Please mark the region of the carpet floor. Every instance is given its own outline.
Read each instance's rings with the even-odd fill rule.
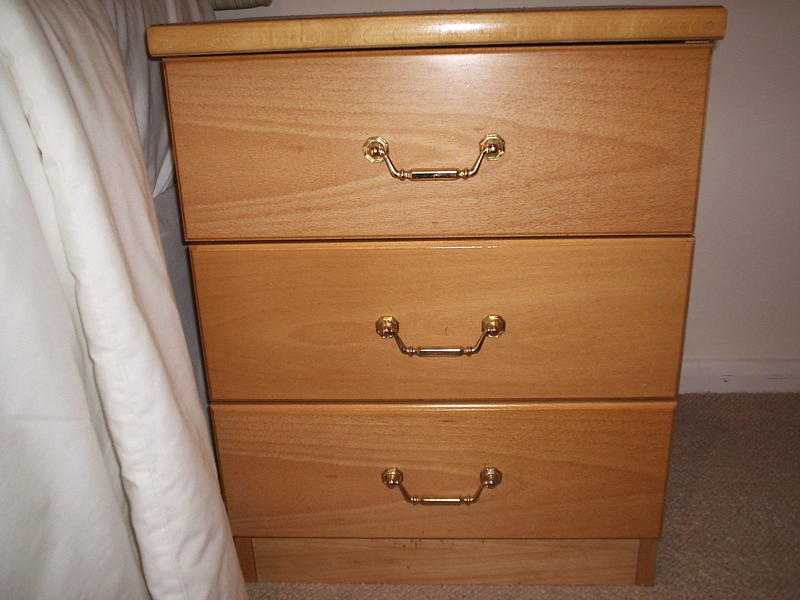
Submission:
[[[690,395],[679,398],[674,439],[663,537],[660,543],[655,587],[632,587],[436,585],[340,585],[255,583],[248,586],[250,600],[373,600],[417,599],[438,600],[694,599],[701,600],[726,599],[800,599],[800,394],[728,394],[724,395]]]

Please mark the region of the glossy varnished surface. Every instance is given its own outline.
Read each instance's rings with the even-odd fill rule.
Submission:
[[[247,580],[407,583],[653,584],[689,279],[698,173],[711,43],[725,32],[724,8],[568,10],[300,19],[157,26],[147,33],[152,55],[168,57],[165,74],[186,237],[190,242],[225,241],[235,244],[194,244],[191,250],[222,483],[240,560]],[[483,136],[494,131],[506,139],[506,154],[467,181],[423,184],[393,181],[383,165],[365,162],[361,146],[370,135],[386,137],[398,168],[464,167],[471,163]],[[378,339],[373,322],[380,315],[394,314],[406,344],[458,346],[474,343],[484,314],[505,316],[508,331],[468,359],[403,357],[392,340]],[[475,493],[479,471],[488,464],[503,470],[503,482],[469,506],[411,506],[380,480],[386,467],[400,467],[411,494],[451,497]]]
[[[658,537],[660,529],[674,401],[608,402],[588,402],[458,405],[439,404],[214,404],[212,408],[221,474],[234,535],[281,537],[509,538],[625,538]],[[479,470],[490,464],[504,472],[501,485],[486,492],[471,506],[413,506],[403,501],[398,490],[386,489],[380,478],[384,469],[395,466],[403,470],[407,487],[417,495],[458,496],[475,492]]]
[[[192,246],[191,253],[209,386],[212,400],[370,400],[643,397],[670,397],[676,393],[692,246],[691,238],[625,238],[532,240],[212,245]],[[403,356],[393,341],[376,335],[375,320],[382,315],[394,315],[406,344],[449,346],[474,344],[485,314],[500,314],[508,323],[504,335],[486,341],[479,355],[456,358],[426,358]]]
[[[723,7],[700,7],[696,8],[647,8],[554,10],[363,16],[239,21],[150,27],[147,32],[149,53],[155,57],[207,54],[274,52],[278,51],[472,45],[498,45],[577,42],[709,40],[722,38],[725,30],[726,13]]]
[[[638,540],[487,540],[317,539],[259,538],[253,540],[260,581],[347,583],[457,584],[476,583],[507,584],[511,583],[584,585],[589,584],[634,584]]]
[[[290,54],[167,60],[165,69],[186,237],[191,240],[300,239],[661,233],[690,233],[693,228],[710,46],[670,44],[654,46],[598,46]],[[371,135],[388,139],[392,159],[402,168],[466,167],[473,162],[484,135],[494,132],[506,139],[506,153],[500,160],[484,164],[478,174],[467,181],[402,182],[390,177],[384,165],[365,161],[361,147]]]

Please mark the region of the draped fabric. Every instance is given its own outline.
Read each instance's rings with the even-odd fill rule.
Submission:
[[[160,61],[148,59],[144,32],[149,25],[164,23],[214,20],[214,14],[207,3],[196,0],[102,0],[110,17],[122,58],[140,140],[144,149],[145,162],[153,189],[154,202],[170,277],[188,344],[202,401],[206,401],[200,346],[188,259],[182,239],[181,221],[174,183],[174,169],[169,142],[169,130]]]
[[[72,0],[0,0],[0,292],[0,541],[0,597],[15,599],[194,599],[246,597],[220,493],[204,408],[200,401],[166,268],[152,201],[154,186],[169,182],[165,123],[160,121],[151,64],[141,62],[142,26],[150,19],[202,18],[210,13],[195,2],[166,2],[162,17],[152,17],[153,2]]]

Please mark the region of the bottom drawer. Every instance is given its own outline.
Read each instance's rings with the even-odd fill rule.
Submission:
[[[216,442],[225,497],[234,535],[249,537],[452,538],[652,538],[660,536],[674,401],[546,402],[503,404],[212,404]],[[495,487],[483,490],[476,503],[447,506],[411,506],[397,488],[388,489],[381,475],[389,468],[401,469],[409,495],[456,498],[477,492],[480,472],[489,465],[502,471],[502,481]]]

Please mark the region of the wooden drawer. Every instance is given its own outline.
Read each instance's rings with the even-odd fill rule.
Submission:
[[[166,59],[165,69],[186,236],[188,240],[479,237],[586,234],[689,233],[693,225],[711,45],[668,44],[362,51]],[[479,140],[492,131],[504,137],[507,153],[499,160],[483,164],[475,178],[450,183],[402,182],[390,177],[384,164],[372,164],[364,159],[362,147],[369,136],[382,136],[390,142],[390,155],[400,168],[470,166],[477,155]]]
[[[660,535],[674,401],[600,401],[465,405],[445,404],[212,404],[212,413],[223,486],[234,535],[272,537],[440,538],[652,538]],[[386,468],[401,468],[409,494],[459,497],[476,492],[480,470],[487,465],[500,469],[503,477],[497,488],[485,489],[477,502],[467,506],[414,506],[404,501],[398,489],[387,489],[380,477]]]
[[[263,244],[192,246],[191,253],[210,393],[213,400],[414,400],[655,397],[670,397],[676,394],[692,248],[691,238],[611,238],[607,239],[571,239]],[[486,340],[479,355],[455,358],[404,356],[392,340],[377,336],[374,322],[382,315],[392,315],[401,323],[400,334],[407,344],[456,346],[473,344],[479,335],[484,315],[502,315],[508,327],[502,336]]]

